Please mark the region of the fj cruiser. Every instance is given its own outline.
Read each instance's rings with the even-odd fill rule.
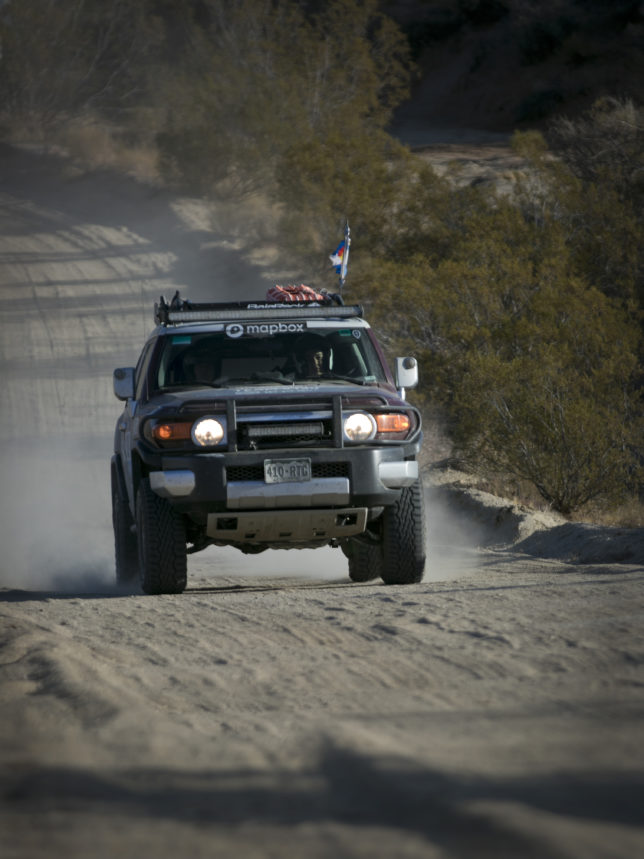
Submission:
[[[117,581],[126,583],[138,578],[145,593],[179,593],[187,586],[187,554],[210,546],[232,545],[251,555],[269,548],[339,547],[347,558],[350,578],[359,583],[380,577],[387,584],[415,583],[422,579],[425,561],[423,495],[417,460],[422,435],[420,413],[405,400],[405,389],[417,384],[417,365],[413,358],[396,358],[393,374],[359,306],[347,306],[336,296],[317,301],[198,304],[182,300],[177,294],[170,304],[163,299],[154,307],[157,326],[144,345],[137,366],[114,370],[114,393],[125,405],[115,429],[111,474]]]

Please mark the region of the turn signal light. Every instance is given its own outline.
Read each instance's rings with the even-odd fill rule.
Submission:
[[[389,414],[375,414],[378,433],[405,433],[409,431],[411,424],[409,415],[400,413],[393,413]]]
[[[189,440],[191,437],[192,422],[174,422],[172,423],[163,423],[155,425],[152,430],[152,435],[154,439],[160,442],[179,441]]]

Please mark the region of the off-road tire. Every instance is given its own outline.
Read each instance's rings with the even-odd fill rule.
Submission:
[[[129,584],[136,579],[139,571],[137,541],[134,531],[134,520],[130,510],[126,494],[121,480],[117,471],[117,465],[112,465],[111,472],[112,515],[115,546],[115,556],[116,580],[118,584]]]
[[[367,543],[356,540],[349,540],[345,553],[348,559],[349,571],[349,576],[352,581],[357,582],[367,582],[381,577],[381,550],[380,545],[375,543],[371,545]]]
[[[425,523],[423,490],[421,481],[417,480],[412,486],[403,488],[396,504],[385,508],[382,517],[382,562],[381,577],[386,584],[408,584],[420,582],[423,576],[425,564]]]
[[[147,479],[142,479],[137,495],[136,519],[140,581],[143,591],[148,594],[173,594],[180,593],[185,589],[187,581],[187,557],[186,534],[183,518],[166,500],[158,496],[153,492]]]

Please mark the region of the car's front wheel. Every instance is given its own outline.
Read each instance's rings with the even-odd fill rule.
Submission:
[[[138,557],[136,536],[134,532],[134,520],[131,514],[126,493],[117,473],[117,466],[113,464],[111,472],[112,515],[115,547],[116,580],[118,584],[127,584],[136,579],[138,572]]]
[[[351,539],[343,550],[348,559],[349,571],[349,576],[353,582],[369,582],[381,576],[381,548],[379,544],[363,542],[357,539]]]
[[[149,594],[169,594],[180,593],[185,589],[187,581],[187,557],[186,534],[183,518],[166,500],[156,495],[151,488],[148,479],[142,479],[137,495],[136,523],[140,580],[143,591]]]
[[[381,575],[384,582],[388,584],[407,584],[421,582],[425,565],[425,522],[423,489],[421,481],[417,480],[411,486],[403,488],[396,504],[385,508],[382,518],[382,568]]]

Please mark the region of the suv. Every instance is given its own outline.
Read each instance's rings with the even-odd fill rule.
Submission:
[[[337,296],[300,303],[244,302],[229,304],[198,304],[179,299],[178,293],[169,305],[163,298],[155,307],[156,327],[144,346],[137,366],[114,370],[114,394],[126,404],[116,424],[111,474],[117,581],[124,583],[138,578],[145,593],[180,593],[187,582],[187,555],[211,545],[229,545],[251,554],[270,548],[340,547],[347,559],[350,579],[360,583],[380,577],[388,585],[420,582],[425,562],[423,494],[417,460],[422,438],[420,413],[405,400],[405,388],[417,385],[417,364],[414,358],[397,358],[393,374],[359,306],[345,306]]]

